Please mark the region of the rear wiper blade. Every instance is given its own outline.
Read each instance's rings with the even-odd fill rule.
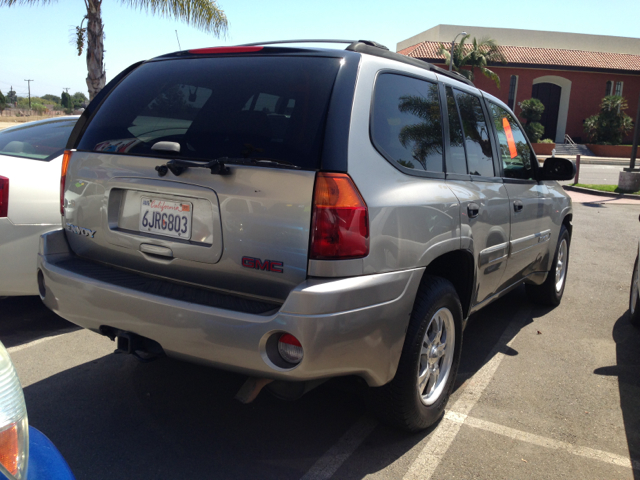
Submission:
[[[221,157],[205,163],[204,162],[175,159],[169,160],[166,164],[157,166],[156,165],[155,169],[161,177],[166,175],[169,170],[176,176],[180,175],[189,168],[206,168],[210,169],[211,174],[226,175],[231,173],[230,169],[225,164],[229,157]]]
[[[230,158],[226,161],[229,163],[233,163],[249,165],[266,165],[280,167],[296,169],[301,169],[301,167],[289,162],[283,160],[279,160],[268,158],[242,158],[234,159]]]

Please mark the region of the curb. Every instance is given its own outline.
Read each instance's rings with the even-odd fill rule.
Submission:
[[[611,192],[604,192],[599,190],[595,190],[581,187],[577,187],[570,185],[562,185],[562,189],[566,190],[598,196],[608,197],[640,200],[640,195],[626,194]]]
[[[587,159],[581,158],[581,165],[587,165],[585,164],[594,165],[598,165],[619,166],[628,167],[630,163],[630,160],[621,159],[619,160],[603,160],[591,158],[592,159]],[[559,158],[567,158],[575,164],[576,162],[576,158],[572,156],[570,157],[556,157]],[[539,165],[543,165],[545,159],[538,158]]]
[[[620,160],[622,161],[615,161],[593,160],[589,160],[581,159],[581,164],[603,165],[620,166],[624,166],[628,167],[630,163],[630,161]],[[575,159],[574,162],[575,164]]]

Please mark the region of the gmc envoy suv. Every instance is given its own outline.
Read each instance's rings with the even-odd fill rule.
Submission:
[[[63,229],[41,236],[37,276],[42,299],[51,310],[78,325],[117,340],[118,349],[144,358],[160,354],[247,374],[246,399],[254,398],[265,384],[275,392],[303,391],[331,377],[355,376],[365,380],[370,407],[386,422],[411,431],[427,428],[441,417],[453,387],[460,358],[464,325],[470,315],[524,282],[531,300],[557,306],[565,289],[572,224],[572,203],[556,181],[573,178],[574,165],[566,159],[548,158],[541,168],[517,118],[502,101],[477,89],[462,76],[392,52],[373,41],[354,41],[345,50],[291,46],[277,42],[182,51],[132,65],[107,85],[84,112],[71,135],[63,161],[60,198]]]

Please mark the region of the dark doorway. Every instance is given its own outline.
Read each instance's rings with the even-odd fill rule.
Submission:
[[[545,128],[543,138],[549,138],[555,141],[556,137],[560,98],[562,88],[560,86],[550,83],[539,83],[532,86],[532,97],[540,100],[544,104],[545,109],[540,122]]]

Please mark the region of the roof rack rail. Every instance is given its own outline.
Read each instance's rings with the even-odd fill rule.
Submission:
[[[266,42],[258,42],[239,45],[242,46],[248,46],[271,45],[281,44],[302,43],[347,43],[351,45],[359,43],[362,43],[367,45],[385,50],[390,50],[385,46],[380,44],[374,41],[368,40],[351,40],[329,39],[299,39],[295,40],[270,41]]]
[[[469,85],[474,86],[474,84],[468,79],[462,75],[456,72],[451,72],[424,61],[386,50],[376,47],[364,42],[355,42],[347,47],[346,49],[351,51],[368,54],[381,57],[386,58],[408,64],[440,74]]]
[[[475,86],[470,80],[457,72],[445,70],[430,63],[417,59],[412,58],[398,53],[392,52],[385,46],[374,41],[368,40],[317,39],[298,39],[296,40],[288,40],[248,43],[239,46],[251,46],[270,45],[300,43],[348,43],[346,50],[360,53],[364,53],[390,59],[431,71],[472,86]]]

